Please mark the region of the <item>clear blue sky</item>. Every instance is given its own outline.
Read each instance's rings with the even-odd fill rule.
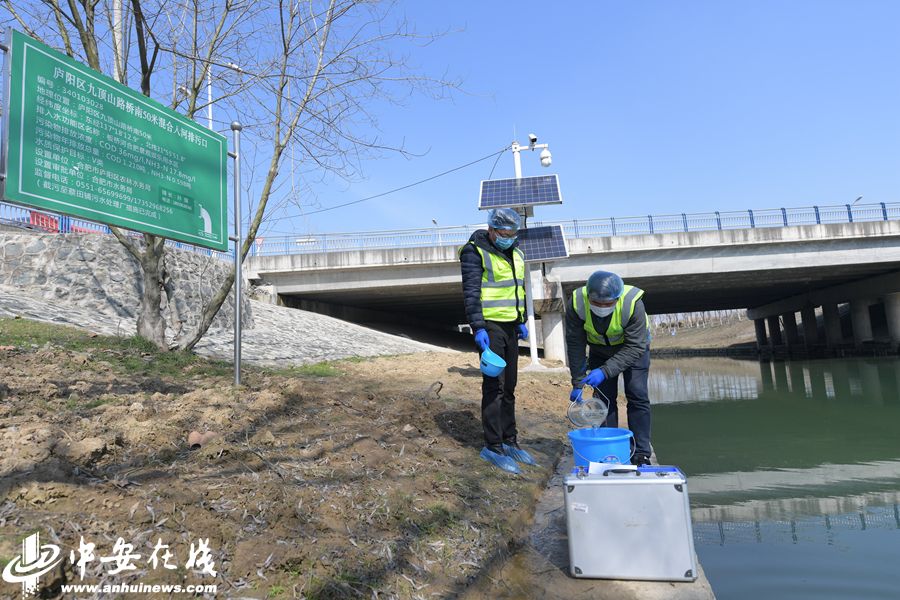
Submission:
[[[444,2],[406,0],[398,5],[420,31],[459,30],[412,54],[412,61],[427,73],[459,75],[466,93],[457,93],[450,102],[411,97],[404,108],[386,107],[378,112],[384,137],[424,156],[411,159],[391,155],[364,163],[364,180],[317,187],[318,202],[325,207],[360,199],[420,180],[489,154],[516,139],[526,144],[529,131],[551,145],[553,167],[541,169],[537,154],[523,154],[524,175],[559,173],[564,204],[536,208],[538,220],[557,220],[840,204],[865,196],[860,203],[900,201],[900,2],[889,0],[695,1],[487,2],[471,0]],[[273,230],[318,233],[430,227],[434,218],[443,226],[483,222],[485,215],[476,209],[479,182],[491,174],[493,159],[428,183],[378,199],[273,225]],[[496,165],[492,178],[513,177],[513,155],[507,151]]]

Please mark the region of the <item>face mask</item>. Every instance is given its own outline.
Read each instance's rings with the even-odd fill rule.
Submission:
[[[605,307],[600,307],[592,305],[590,307],[591,312],[595,315],[602,318],[608,316],[614,312],[615,306]]]
[[[499,249],[504,250],[509,249],[514,243],[517,240],[517,236],[506,238],[500,236],[496,236],[494,243]]]

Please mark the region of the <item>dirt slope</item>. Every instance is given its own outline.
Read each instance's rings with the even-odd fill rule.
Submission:
[[[111,575],[111,564],[96,560],[85,565],[84,583],[218,583],[219,597],[398,598],[451,597],[481,574],[525,534],[536,501],[564,448],[568,374],[520,374],[518,399],[521,437],[542,464],[519,477],[507,475],[481,461],[480,378],[473,353],[426,353],[338,363],[281,371],[247,368],[242,389],[233,392],[231,366],[182,355],[161,355],[135,341],[97,337],[64,328],[0,319],[0,558],[4,564],[18,554],[22,537],[39,530],[43,542],[61,545],[66,561],[41,581],[49,587],[82,580],[68,558],[81,539],[96,544],[96,556],[111,555],[117,537],[134,546],[136,570]],[[190,544],[207,538],[217,576],[185,568]],[[178,569],[151,568],[147,560],[158,541],[169,546]],[[191,430],[216,432],[216,439],[191,451],[185,441]],[[2,595],[16,591],[3,582]]]

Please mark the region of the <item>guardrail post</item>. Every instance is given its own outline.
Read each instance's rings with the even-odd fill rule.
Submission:
[[[820,212],[818,206],[814,206],[815,217],[816,223],[817,225],[821,224]]]
[[[749,217],[750,221],[750,226],[751,228],[755,228],[755,222],[753,212],[752,210],[748,210]]]
[[[611,226],[611,233],[614,237],[616,235],[615,218],[610,218]]]
[[[884,202],[880,203],[882,211],[883,219],[883,220],[887,221],[888,219],[888,214],[886,208],[886,206]]]
[[[573,223],[574,235],[576,238],[579,237],[578,221],[573,219]]]
[[[846,204],[847,213],[848,215],[849,223],[853,223],[853,221],[852,208],[850,204]]]
[[[682,213],[683,224],[684,226],[684,231],[687,232],[689,231],[688,223],[687,221],[686,214],[684,213]]]
[[[652,215],[648,215],[649,233],[652,234],[654,233]]]
[[[721,221],[720,212],[719,211],[715,211],[717,226],[717,230],[722,230],[722,225]]]
[[[783,219],[784,226],[787,227],[788,225],[788,221],[787,217],[786,210],[785,208],[781,208],[781,211]]]

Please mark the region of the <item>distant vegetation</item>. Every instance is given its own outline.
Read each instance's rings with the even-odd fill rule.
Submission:
[[[733,309],[729,310],[723,310],[699,312],[677,313],[650,315],[652,329],[655,334],[664,332],[660,330],[707,328],[746,321],[746,311],[742,309]]]

